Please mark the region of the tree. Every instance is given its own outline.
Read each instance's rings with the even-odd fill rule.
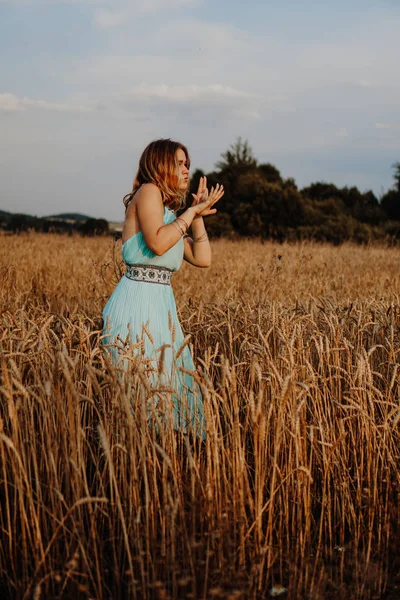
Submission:
[[[342,194],[340,189],[333,184],[324,182],[316,182],[305,188],[301,191],[302,195],[306,196],[312,200],[318,201],[322,201],[333,198],[338,198],[342,199]]]
[[[381,199],[381,206],[387,216],[388,219],[394,221],[400,221],[400,191],[393,189],[387,192]]]
[[[380,204],[388,219],[394,221],[400,221],[400,161],[392,165],[394,172],[393,178],[395,182],[394,189],[389,190],[382,196]]]
[[[268,163],[258,165],[258,171],[261,173],[265,180],[271,183],[275,183],[282,184],[283,182],[281,175],[278,169],[273,165]]]
[[[109,229],[109,225],[107,220],[103,219],[96,219],[92,218],[85,221],[79,228],[80,232],[84,235],[92,236],[97,235],[103,235],[108,233]]]
[[[250,172],[241,176],[238,181],[236,206],[232,214],[232,222],[235,228],[240,234],[248,236],[259,236],[265,238],[269,237],[282,239],[282,232],[287,228],[296,228],[304,224],[305,210],[305,201],[297,190],[292,186],[283,186],[276,183],[272,183],[263,178],[259,172]]]
[[[300,191],[293,178],[283,178],[277,168],[271,163],[258,163],[248,142],[239,137],[221,156],[213,172],[207,173],[208,187],[214,186],[218,183],[224,186],[226,193],[217,207],[218,215],[208,220],[212,236],[254,236],[281,240],[312,239],[323,240],[338,244],[350,239],[362,243],[385,238],[390,235],[392,239],[400,239],[400,162],[393,164],[395,186],[379,201],[372,191],[361,192],[356,186],[338,187],[332,183],[321,181],[312,183]],[[191,192],[195,192],[200,178],[204,173],[198,169],[192,176]]]
[[[27,231],[35,229],[35,230],[40,231],[42,224],[42,220],[32,216],[19,213],[15,213],[17,214],[13,214],[7,224],[7,229],[16,233],[18,232]]]
[[[395,182],[395,188],[398,193],[400,193],[400,162],[397,162],[393,164],[392,167],[394,169],[394,173],[393,178]]]
[[[375,195],[372,191],[368,191],[362,194],[361,194],[352,211],[352,216],[362,223],[368,223],[372,225],[375,225],[385,220],[385,215]]]
[[[233,169],[243,169],[254,168],[257,166],[257,162],[253,155],[252,149],[249,145],[247,140],[243,141],[241,137],[238,137],[235,143],[233,143],[227,151],[221,154],[222,159],[216,163],[216,167],[220,172],[229,171]]]
[[[234,211],[238,203],[238,195],[237,191],[239,178],[245,174],[251,172],[257,171],[257,162],[253,155],[252,150],[247,141],[239,137],[229,148],[226,152],[221,154],[221,160],[216,163],[216,171],[209,174],[208,179],[209,186],[215,185],[217,182],[223,185],[225,190],[225,195],[221,202],[221,209],[231,215]]]

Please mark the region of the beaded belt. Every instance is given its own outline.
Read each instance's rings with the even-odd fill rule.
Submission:
[[[132,280],[165,285],[170,285],[171,277],[173,271],[167,268],[154,265],[127,265],[125,276]]]

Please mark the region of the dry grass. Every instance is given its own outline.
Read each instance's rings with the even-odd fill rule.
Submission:
[[[0,350],[2,370],[0,396],[0,586],[1,598],[133,598],[142,599],[193,598],[266,599],[273,585],[283,585],[290,599],[399,598],[398,570],[400,466],[399,339],[400,253],[398,249],[264,244],[253,242],[215,242],[213,267],[205,272],[185,266],[175,277],[174,286],[184,329],[191,333],[207,415],[208,429],[206,443],[176,434],[169,425],[155,428],[148,423],[143,403],[131,404],[131,397],[151,397],[139,369],[121,377],[106,360],[99,346],[101,310],[119,275],[120,265],[111,240],[36,235],[0,238]]]

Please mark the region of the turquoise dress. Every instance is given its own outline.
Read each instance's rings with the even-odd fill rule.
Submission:
[[[153,282],[133,280],[124,275],[119,282],[106,305],[103,311],[104,334],[103,343],[114,363],[127,369],[139,359],[152,387],[154,404],[160,412],[158,418],[165,419],[168,414],[172,415],[175,428],[192,429],[205,438],[205,422],[201,392],[190,371],[194,373],[195,369],[189,346],[182,348],[184,337],[178,318],[172,286]],[[178,270],[182,264],[184,249],[183,238],[161,256],[156,255],[147,247],[141,231],[128,239],[122,246],[122,257],[126,265],[140,265],[164,267],[174,272]],[[165,207],[164,212],[164,225],[172,222],[176,217],[174,212]]]

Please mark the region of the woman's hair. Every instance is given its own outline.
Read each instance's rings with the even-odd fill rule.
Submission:
[[[187,148],[181,143],[167,139],[160,139],[152,142],[147,146],[143,152],[139,161],[139,167],[133,183],[132,193],[126,195],[123,199],[126,208],[136,192],[143,183],[153,183],[160,189],[162,196],[163,203],[172,210],[177,210],[183,206],[187,192],[179,189],[179,173],[176,153],[181,148],[186,155],[187,167],[190,168],[190,160]]]

